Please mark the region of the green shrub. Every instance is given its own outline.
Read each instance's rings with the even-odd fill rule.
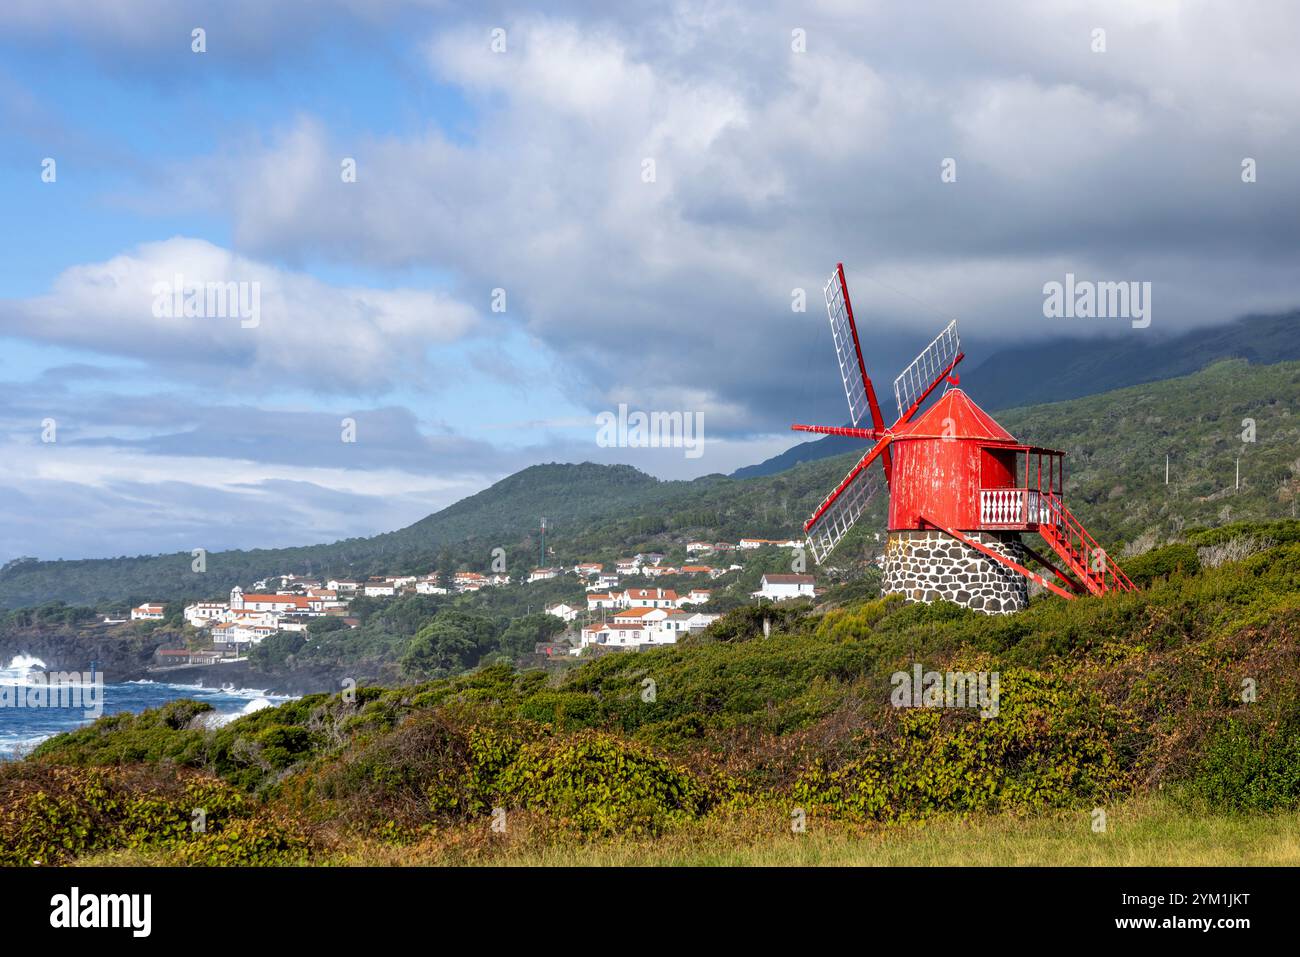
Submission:
[[[1300,732],[1253,728],[1236,721],[1230,721],[1211,738],[1205,749],[1202,759],[1186,783],[1188,796],[1210,808],[1238,811],[1283,811],[1300,807]]]
[[[942,712],[938,709],[909,709],[900,711],[895,732],[868,741],[864,755],[832,770],[817,762],[794,786],[792,800],[832,815],[890,822],[923,819],[937,813],[1010,810],[1029,811],[1110,797],[1122,788],[1123,778],[1096,705],[1057,679],[1017,670],[1002,674],[998,715],[984,720],[971,713]]]
[[[176,849],[176,858],[180,863],[203,866],[285,866],[305,863],[308,858],[309,846],[304,838],[277,824],[254,818],[243,818],[232,821],[227,827],[200,835],[196,839],[180,843]]]
[[[658,833],[675,822],[693,819],[704,813],[712,802],[706,789],[688,773],[645,750],[605,734],[587,731],[565,740],[548,740],[526,744],[496,781],[500,800],[505,804],[543,811],[582,831],[601,835]]]
[[[111,768],[68,768],[27,761],[0,768],[0,865],[71,864],[87,854],[127,849],[154,850],[167,854],[198,855],[195,862],[216,863],[216,853],[232,855],[229,863],[273,863],[272,850],[306,852],[307,842],[282,828],[262,822],[245,797],[220,780],[173,770],[161,773],[147,767]]]
[[[1201,568],[1196,548],[1192,544],[1180,543],[1155,549],[1140,556],[1123,560],[1121,564],[1124,571],[1135,584],[1141,587],[1148,586],[1158,579],[1167,578],[1176,574],[1191,575],[1197,573]]]
[[[518,713],[524,719],[553,725],[560,730],[574,730],[593,726],[600,720],[601,712],[598,701],[590,695],[567,691],[543,690],[535,693],[519,704]]]

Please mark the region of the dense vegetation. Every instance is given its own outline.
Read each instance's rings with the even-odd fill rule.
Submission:
[[[799,534],[801,523],[852,464],[852,454],[802,464],[780,474],[738,481],[715,475],[688,482],[660,482],[628,466],[546,465],[528,468],[407,528],[371,538],[290,549],[220,552],[208,556],[206,573],[194,574],[189,553],[104,560],[11,563],[0,571],[0,606],[14,608],[58,599],[75,604],[221,596],[232,586],[283,572],[352,576],[489,568],[494,547],[505,548],[508,570],[517,575],[539,562],[538,520],[548,519],[548,562],[611,561],[639,550],[662,550],[674,561],[684,560],[683,544],[692,538],[785,537]],[[1294,517],[1300,485],[1300,423],[1289,411],[1300,404],[1300,362],[1253,366],[1230,360],[1193,375],[1076,400],[1002,412],[998,420],[1022,440],[1067,450],[1067,503],[1105,546],[1140,540],[1157,543],[1176,536],[1181,528],[1237,520]],[[836,562],[851,562],[877,547],[871,532],[883,528],[884,496],[878,496],[854,540],[842,545]],[[1245,418],[1255,420],[1255,442],[1242,442]],[[1241,454],[1242,488],[1235,489],[1236,457]],[[1165,454],[1171,455],[1171,482],[1164,486]]]
[[[693,641],[642,653],[609,655],[556,676],[493,663],[470,674],[400,687],[311,696],[213,727],[204,706],[182,701],[139,716],[119,715],[47,741],[26,761],[0,769],[0,840],[12,862],[67,860],[116,848],[144,853],[150,861],[189,860],[225,834],[232,860],[330,860],[365,847],[410,847],[437,861],[491,853],[493,824],[507,820],[548,842],[682,833],[739,815],[806,815],[811,826],[878,827],[953,816],[1091,809],[1160,792],[1190,808],[1283,812],[1300,806],[1300,523],[1287,521],[1198,531],[1131,562],[1146,591],[1070,602],[1047,596],[1015,616],[986,617],[949,605],[905,606],[896,599],[849,600],[833,608],[738,609]],[[1001,705],[995,718],[967,708],[891,708],[892,675],[920,663],[926,670],[998,673]],[[179,827],[190,782],[200,782],[221,810],[211,835],[184,834]],[[141,839],[141,806],[164,822],[168,840]],[[68,821],[80,829],[72,846],[59,843]]]

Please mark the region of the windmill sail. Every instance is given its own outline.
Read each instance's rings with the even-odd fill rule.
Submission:
[[[869,481],[868,468],[878,455],[885,454],[892,437],[887,436],[875,445],[850,471],[825,500],[805,525],[809,547],[819,565],[856,523],[879,489],[879,484]]]
[[[852,425],[857,428],[870,411],[867,380],[855,323],[841,265],[823,288],[840,372],[848,402]]]
[[[956,320],[953,320],[917,357],[895,380],[894,389],[900,420],[907,421],[935,387],[962,358]]]
[[[824,510],[809,528],[807,539],[809,549],[817,563],[821,564],[857,521],[870,503],[880,488],[879,482],[871,482],[869,473],[863,470],[851,479],[841,494],[824,504]]]
[[[885,426],[874,388],[866,371],[842,262],[825,286],[824,291],[839,368],[849,407],[853,428],[858,428],[866,415],[870,413],[871,425],[877,433],[883,432]],[[887,485],[891,480],[892,464],[889,452],[885,451],[882,463]]]

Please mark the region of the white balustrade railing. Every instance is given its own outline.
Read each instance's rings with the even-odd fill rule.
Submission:
[[[1009,488],[1004,489],[980,490],[980,520],[982,525],[1018,525],[1024,523],[1025,490]]]
[[[1056,524],[1057,520],[1047,497],[1034,490],[1018,488],[980,489],[980,521],[982,525],[1001,525]]]

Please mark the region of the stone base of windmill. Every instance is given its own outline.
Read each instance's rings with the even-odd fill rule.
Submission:
[[[988,614],[1003,614],[1022,610],[1028,603],[1028,582],[1024,576],[940,531],[914,531],[891,531],[888,536],[883,569],[882,595],[900,594],[909,602],[930,602],[945,600]],[[1026,555],[1017,534],[973,531],[964,533],[973,540],[1021,564],[1025,563]]]

